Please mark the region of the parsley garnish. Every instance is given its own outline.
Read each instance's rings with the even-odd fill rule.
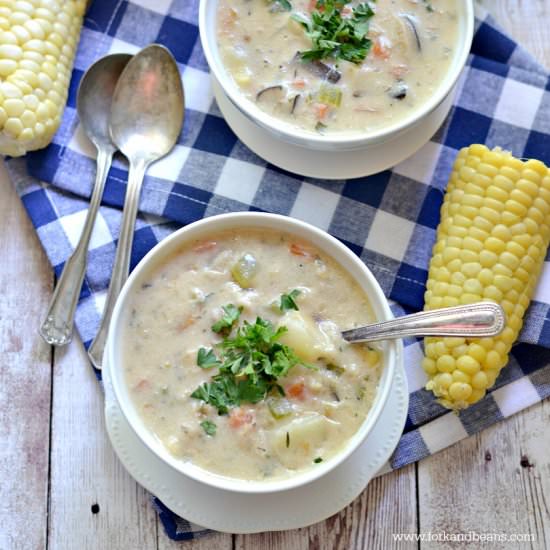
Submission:
[[[213,436],[216,434],[217,426],[215,423],[209,420],[206,420],[202,422],[201,421],[200,425],[208,436]]]
[[[279,309],[283,312],[291,310],[295,310],[298,311],[299,309],[295,301],[295,300],[301,293],[299,289],[294,289],[288,294],[281,294]]]
[[[271,4],[278,4],[283,10],[287,11],[291,11],[292,9],[292,5],[290,1],[288,0],[269,0],[267,1]]]
[[[323,460],[323,458],[321,457],[317,457],[312,461],[316,464],[321,463]]]
[[[237,322],[243,309],[242,306],[238,308],[232,304],[222,307],[225,314],[222,318],[211,327],[212,330],[217,333],[221,333],[230,332],[235,322]]]
[[[278,378],[286,376],[291,368],[299,364],[313,368],[301,362],[292,349],[277,341],[287,330],[284,326],[277,329],[268,321],[258,317],[253,324],[246,321],[237,330],[233,337],[226,336],[218,346],[219,350],[218,358],[213,350],[200,349],[197,358],[197,365],[203,368],[219,366],[219,372],[207,382],[198,387],[190,396],[203,401],[217,408],[219,414],[226,414],[230,408],[238,406],[243,402],[256,403],[262,400],[272,391],[277,391],[284,396],[284,390],[277,382]]]
[[[355,63],[359,63],[364,60],[370,49],[372,44],[371,40],[366,37],[369,29],[370,18],[376,14],[368,3],[361,3],[352,10],[350,17],[342,18],[341,9],[344,3],[336,0],[317,0],[316,10],[311,13],[311,20],[301,14],[293,14],[291,17],[305,28],[307,36],[312,40],[314,48],[300,53],[303,60],[318,60],[331,57],[338,58]]]
[[[200,348],[197,355],[197,365],[202,368],[206,369],[211,368],[218,365],[219,363],[212,349]]]

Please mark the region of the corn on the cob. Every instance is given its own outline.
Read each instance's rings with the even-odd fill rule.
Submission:
[[[0,0],[0,154],[15,156],[24,155],[27,151],[45,147],[51,140],[59,125],[67,97],[70,77],[86,4],[86,0]]]
[[[473,145],[460,151],[455,162],[441,211],[441,219],[430,265],[424,309],[430,309],[491,300],[500,304],[506,313],[506,327],[499,337],[476,339],[452,338],[426,338],[423,367],[430,379],[426,386],[445,407],[456,410],[465,408],[481,399],[493,384],[508,359],[508,354],[522,326],[524,314],[532,297],[550,239],[550,177],[548,168],[541,162],[534,160],[523,162],[498,148],[492,151],[482,145]]]

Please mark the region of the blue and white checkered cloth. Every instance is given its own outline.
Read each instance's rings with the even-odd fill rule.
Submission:
[[[173,153],[150,168],[143,190],[132,255],[132,267],[152,247],[178,227],[206,216],[231,211],[254,210],[282,213],[308,221],[339,238],[363,259],[378,279],[387,296],[407,311],[422,309],[429,260],[446,183],[457,149],[476,142],[511,150],[516,156],[537,158],[550,164],[550,81],[548,72],[498,29],[487,14],[478,12],[475,38],[451,114],[433,138],[419,152],[390,171],[351,181],[320,181],[291,174],[266,163],[241,144],[224,121],[213,98],[207,65],[201,49],[197,25],[198,0],[96,0],[86,17],[63,121],[52,145],[23,159],[8,160],[8,168],[57,275],[77,242],[83,224],[95,171],[95,151],[79,126],[75,106],[77,85],[84,71],[96,59],[111,52],[134,52],[154,41],[168,46],[178,61],[186,91],[186,115],[184,128]],[[550,269],[549,257],[533,303],[528,311],[519,344],[515,346],[510,361],[487,398],[457,415],[445,411],[424,388],[425,376],[420,366],[422,349],[416,340],[406,341],[406,366],[410,396],[410,407],[405,431],[389,465],[394,469],[426,457],[550,395],[550,349]],[[116,246],[127,177],[127,163],[119,157],[110,172],[102,205],[92,239],[87,273],[76,316],[77,329],[86,346],[91,342],[98,326]],[[169,512],[158,500],[157,507],[169,536],[176,539],[190,539],[206,532]]]

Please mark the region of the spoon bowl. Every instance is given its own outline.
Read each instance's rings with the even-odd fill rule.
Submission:
[[[119,76],[132,56],[127,54],[112,54],[99,59],[86,71],[80,82],[77,97],[77,109],[80,122],[86,134],[97,149],[97,165],[96,178],[85,223],[78,243],[73,253],[67,261],[57,285],[40,331],[41,335],[49,345],[63,346],[71,341],[73,329],[74,316],[86,269],[88,248],[94,223],[103,193],[104,186],[114,153],[116,149],[109,135],[109,119],[113,95]]]
[[[134,161],[151,162],[167,154],[175,144],[181,129],[184,112],[184,94],[178,67],[169,51],[162,46],[154,44],[142,50],[124,72],[121,85],[116,88],[111,112],[110,133],[113,141],[130,162]],[[179,87],[175,81],[180,81]]]
[[[98,332],[88,351],[88,355],[96,368],[101,369],[110,321],[117,298],[129,274],[130,258],[141,187],[146,170],[149,164],[168,154],[175,145],[183,124],[184,112],[184,93],[178,66],[170,52],[162,46],[154,44],[145,48],[135,55],[122,72],[115,89],[111,109],[109,130],[112,141],[128,159],[130,166],[121,227],[113,270],[103,314]]]

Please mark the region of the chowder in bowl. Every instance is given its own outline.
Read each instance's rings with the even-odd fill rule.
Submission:
[[[212,217],[182,229],[158,245],[137,267],[123,290],[115,311],[107,349],[114,391],[128,421],[144,443],[163,460],[182,473],[216,487],[244,492],[267,492],[291,488],[315,479],[339,464],[363,441],[376,421],[387,398],[395,364],[398,343],[371,346],[345,343],[340,330],[391,317],[389,307],[373,276],[357,257],[331,236],[304,223],[277,215],[242,213]]]
[[[202,42],[211,70],[227,96],[246,116],[290,142],[314,148],[352,149],[394,138],[432,113],[451,92],[468,55],[473,31],[473,10],[471,0],[379,0],[375,2],[324,0],[202,0],[200,20]]]

